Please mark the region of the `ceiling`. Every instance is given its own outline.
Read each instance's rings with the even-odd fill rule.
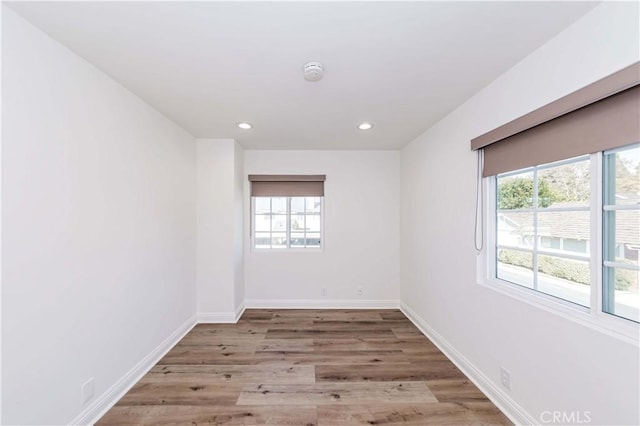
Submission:
[[[524,57],[597,5],[592,2],[11,2],[10,8],[89,61],[197,137],[234,138],[248,149],[400,149]],[[319,82],[305,82],[302,73],[303,63],[314,60],[324,63],[325,77]],[[372,130],[360,131],[356,126],[365,120],[375,124]],[[247,121],[255,126],[250,130],[237,129],[236,122]]]

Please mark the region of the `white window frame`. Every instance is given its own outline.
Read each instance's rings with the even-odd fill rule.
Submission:
[[[477,280],[478,284],[536,307],[560,316],[636,346],[640,346],[640,328],[638,323],[603,311],[602,267],[603,263],[603,216],[602,212],[603,200],[603,152],[591,154],[591,193],[590,210],[591,214],[590,245],[591,296],[589,308],[584,306],[503,280],[496,277],[496,182],[496,175],[481,179],[484,192],[484,213],[483,233],[486,237],[482,248],[477,257]]]
[[[286,198],[286,228],[287,242],[288,246],[284,248],[268,248],[255,246],[255,235],[254,231],[255,227],[255,196],[250,196],[250,247],[252,252],[271,253],[290,253],[294,252],[307,253],[318,253],[324,251],[325,243],[325,237],[324,233],[325,227],[325,197],[320,195],[321,202],[319,215],[320,217],[320,247],[290,247],[291,233],[290,227],[291,215],[291,198],[303,197],[305,196],[265,196],[259,198]],[[308,196],[311,197],[319,197],[317,196]]]
[[[604,155],[601,155],[602,164],[600,169],[603,174],[601,178],[601,198],[602,202],[599,208],[598,212],[602,215],[601,220],[601,227],[604,233],[605,223],[604,212],[609,211],[614,211],[618,212],[623,211],[634,211],[638,210],[638,204],[621,204],[607,205],[604,200],[604,173],[605,169],[604,164]],[[604,265],[611,268],[630,270],[636,269],[625,264],[612,261],[604,260],[604,244],[601,244],[602,254],[602,270],[604,271]],[[614,154],[629,149],[627,145],[619,148],[612,149],[605,152],[605,154]],[[599,301],[600,306],[604,307],[605,302],[604,287],[602,286],[601,298]],[[640,150],[640,144],[633,144],[630,146],[634,146]],[[604,285],[604,272],[601,273],[601,277]],[[601,236],[604,240],[604,235]]]

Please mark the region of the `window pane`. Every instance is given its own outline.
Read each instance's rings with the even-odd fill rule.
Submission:
[[[640,271],[636,271],[622,268],[614,268],[604,267],[603,311],[615,315],[635,321],[640,323],[640,295],[638,287],[640,276]]]
[[[538,258],[538,290],[553,296],[557,297],[585,306],[590,306],[590,270],[588,261],[580,261],[552,256],[539,255]]]
[[[290,246],[294,248],[300,248],[305,246],[305,234],[303,233],[292,233],[291,236],[291,241]]]
[[[549,250],[559,250],[561,247],[562,240],[558,237],[548,237],[542,236],[540,239],[540,248],[546,249]]]
[[[307,215],[306,218],[306,226],[307,232],[320,232],[321,220],[320,215]]]
[[[273,249],[278,249],[314,247],[321,247],[321,222],[320,209],[323,197],[253,197],[253,216],[254,248]]]
[[[498,209],[516,209],[531,208],[533,205],[533,173],[529,172],[505,177],[497,176],[497,205]]]
[[[538,171],[538,208],[555,207],[580,206],[588,207],[590,202],[590,159],[584,160],[555,167],[545,168]]]
[[[258,214],[270,213],[270,197],[255,197],[254,200],[255,213]]]
[[[504,280],[530,288],[533,288],[533,254],[516,250],[498,249],[497,256],[497,277]]]
[[[605,245],[604,256],[605,260],[637,265],[639,264],[640,240],[640,210],[624,210],[620,211],[604,211],[605,231]],[[615,241],[612,239],[615,234]]]
[[[255,231],[258,232],[269,232],[270,230],[271,223],[270,222],[271,216],[269,215],[264,215],[260,214],[255,216],[254,227],[255,225]]]
[[[254,243],[255,244],[255,248],[270,248],[271,238],[270,233],[262,233],[256,232]]]
[[[291,219],[291,230],[292,232],[299,231],[304,231],[305,227],[305,215],[303,214],[297,214],[299,215],[292,216]]]
[[[287,212],[287,198],[285,197],[272,197],[272,213],[282,214],[286,214]]]
[[[533,248],[534,235],[533,220],[533,213],[513,212],[499,212],[497,216],[497,241],[498,245],[517,247]]]
[[[273,232],[271,241],[272,245],[272,248],[286,248],[287,246],[286,233],[274,233]]]
[[[570,254],[589,255],[590,223],[590,211],[564,212],[545,212],[543,211],[538,213],[538,234],[540,238],[541,247],[544,239],[548,238],[557,248],[548,247],[551,249]]]
[[[306,197],[306,211],[309,213],[313,212],[316,213],[320,213],[321,205],[321,197]]]
[[[287,217],[286,215],[273,215],[272,217],[271,230],[274,232],[280,231],[285,233],[286,229]]]
[[[291,213],[293,214],[300,213],[304,213],[305,211],[305,198],[303,197],[292,197],[291,200]]]
[[[605,261],[629,265],[629,268],[608,266],[603,266],[603,311],[615,315],[638,322],[640,322],[640,297],[638,291],[638,283],[640,272],[632,269],[639,265],[638,255],[640,248],[640,210],[603,211],[603,256]],[[613,151],[604,154],[603,164],[604,188],[604,204],[608,206],[617,205],[640,205],[640,145],[636,144],[627,149]]]
[[[605,186],[605,204],[612,205],[636,204],[640,203],[640,146],[634,145],[632,148],[605,154],[604,159],[604,175],[610,180]]]
[[[306,243],[307,247],[320,247],[320,234],[318,233],[307,233]]]

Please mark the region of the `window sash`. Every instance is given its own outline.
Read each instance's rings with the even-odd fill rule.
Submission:
[[[616,310],[616,274],[619,270],[640,271],[640,264],[627,264],[616,261],[617,234],[616,225],[617,215],[611,213],[619,212],[640,211],[640,204],[616,204],[617,184],[616,167],[617,153],[632,149],[640,149],[640,143],[602,152],[602,171],[603,175],[602,184],[603,191],[601,199],[602,203],[602,227],[603,237],[602,241],[603,253],[601,271],[602,281],[601,285],[602,299],[599,307],[605,313],[631,321],[639,322],[639,320],[626,317]]]
[[[256,213],[256,197],[251,196],[251,218],[250,241],[252,250],[263,251],[281,251],[302,250],[307,251],[322,250],[324,243],[324,226],[323,222],[324,212],[324,197],[309,196],[293,197],[280,197],[276,196],[260,197],[269,199],[269,213],[264,212]],[[269,231],[256,231],[256,216],[270,216],[270,224]],[[273,198],[286,198],[286,206],[285,213],[273,213]],[[292,213],[292,198],[304,198],[304,212],[300,212]],[[286,217],[285,225],[283,230],[273,231],[273,216],[282,216]],[[292,230],[292,216],[304,216],[304,227],[300,230]],[[284,247],[273,247],[273,234],[285,234],[286,244]],[[319,219],[319,231],[312,230],[308,230],[307,221],[308,217],[315,217],[316,215]],[[311,211],[307,206],[308,198],[319,198],[320,202],[319,211]],[[256,237],[269,235],[269,243],[267,248],[266,244],[258,246]],[[303,244],[292,244],[292,239],[294,234],[303,234]],[[312,238],[318,234],[320,240],[318,245],[309,244],[309,238]]]
[[[550,169],[591,160],[589,156],[580,156],[574,158],[527,168],[510,172],[496,176],[493,183],[495,195],[494,199],[496,230],[494,248],[493,276],[498,279],[533,290],[549,296],[558,298],[565,302],[587,307],[591,306],[591,300],[585,305],[579,301],[580,297],[572,299],[562,297],[549,291],[543,291],[540,284],[540,275],[547,275],[540,271],[540,257],[544,256],[565,259],[571,261],[588,262],[590,271],[593,266],[591,262],[591,250],[587,249],[587,254],[583,255],[551,250],[539,247],[542,236],[540,233],[539,218],[540,213],[591,212],[591,206],[563,207],[539,207],[539,172]],[[528,213],[532,214],[532,247],[520,246],[512,246],[498,243],[497,237],[499,214],[507,212]],[[514,176],[531,173],[533,183],[531,208],[521,209],[499,209],[498,204],[498,188],[499,180]],[[499,277],[498,254],[499,250],[509,250],[527,253],[531,254],[532,260],[531,271],[532,279],[531,288],[524,284],[510,281]],[[592,292],[592,280],[589,279],[589,292]]]

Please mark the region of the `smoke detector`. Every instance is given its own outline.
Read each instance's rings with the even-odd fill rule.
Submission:
[[[308,81],[318,81],[323,78],[324,69],[323,65],[318,62],[313,61],[305,64],[303,68],[304,78]]]

